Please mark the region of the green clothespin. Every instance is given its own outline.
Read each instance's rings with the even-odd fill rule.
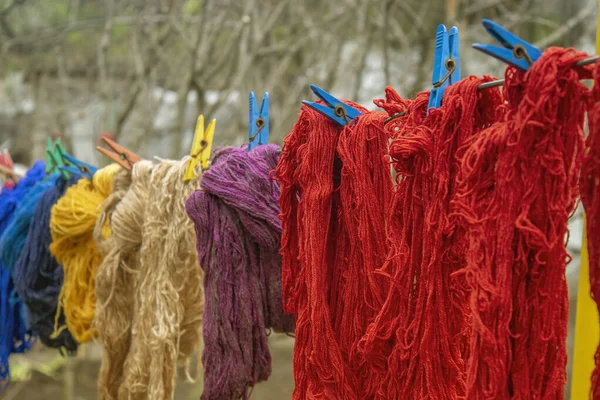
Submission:
[[[55,168],[54,159],[53,161],[52,154],[54,149],[53,148],[52,140],[49,136],[47,139],[46,153],[45,170],[46,176],[50,175]]]
[[[66,164],[64,157],[64,154],[66,154],[66,151],[62,145],[60,138],[58,139],[56,139],[54,143],[54,148],[55,152],[60,158],[62,162],[61,166]]]
[[[51,174],[58,169],[66,180],[70,178],[70,174],[66,171],[60,167],[65,165],[65,163],[62,154],[64,154],[64,149],[59,139],[56,140],[53,145],[51,137],[47,139],[46,156],[46,178]]]

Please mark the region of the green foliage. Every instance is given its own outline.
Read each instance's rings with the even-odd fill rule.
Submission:
[[[67,45],[76,47],[79,46],[83,46],[86,42],[87,44],[89,40],[86,35],[82,32],[71,32],[66,34],[66,43]]]
[[[78,19],[82,20],[86,19],[101,18],[105,13],[105,1],[81,1],[81,5],[79,11],[79,17]],[[70,3],[63,0],[62,1],[66,3]]]
[[[118,58],[128,57],[130,51],[131,45],[131,41],[130,39],[133,32],[133,27],[128,25],[116,25],[112,27],[111,38],[111,45],[108,52],[110,58]]]
[[[192,15],[200,13],[202,6],[202,0],[187,0],[184,5],[183,8],[183,12],[188,15]]]
[[[45,25],[57,25],[66,23],[68,20],[69,10],[69,6],[68,2],[62,1],[49,1],[45,6],[47,13],[44,19]]]

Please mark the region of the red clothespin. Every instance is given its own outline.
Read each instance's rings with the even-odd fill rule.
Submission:
[[[3,149],[0,155],[0,164],[12,170],[14,169],[14,164],[11,156],[8,150],[7,149]]]
[[[7,149],[3,149],[0,153],[0,173],[11,180],[4,182],[4,187],[10,188],[14,187],[14,183],[18,182],[18,176],[14,172],[14,164],[11,155]]]

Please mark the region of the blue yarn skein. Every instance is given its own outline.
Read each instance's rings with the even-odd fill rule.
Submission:
[[[73,178],[68,182],[61,178],[54,185],[43,192],[34,211],[32,220],[26,240],[13,272],[16,287],[19,295],[27,307],[31,330],[37,335],[45,346],[53,348],[65,349],[68,353],[76,352],[78,344],[67,329],[63,330],[57,337],[53,337],[55,317],[58,309],[58,298],[63,282],[63,268],[50,253],[49,247],[52,241],[50,226],[50,217],[52,207],[64,193],[67,187],[76,182],[78,178]],[[59,326],[66,326],[64,314],[59,315]]]
[[[0,392],[4,391],[8,386],[10,379],[8,360],[10,353],[21,353],[31,349],[33,338],[28,331],[24,307],[14,288],[10,271],[0,262]],[[0,194],[0,234],[3,233],[12,220],[15,210],[20,202],[34,185],[45,178],[45,165],[42,161],[38,161],[17,184],[13,189],[4,188]]]
[[[37,182],[26,194],[16,208],[12,220],[5,229],[0,238],[0,262],[12,272],[14,281],[15,277],[14,272],[15,266],[25,243],[34,212],[39,201],[45,191],[55,186],[60,174],[54,174],[47,180]]]

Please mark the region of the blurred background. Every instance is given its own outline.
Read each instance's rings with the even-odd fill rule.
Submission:
[[[308,85],[314,83],[338,97],[347,98],[374,109],[372,99],[382,97],[385,86],[392,85],[402,96],[409,97],[430,87],[437,24],[456,25],[460,28],[462,75],[503,74],[504,64],[469,48],[473,42],[493,43],[481,25],[481,18],[491,18],[519,36],[543,48],[556,45],[594,52],[597,8],[597,0],[234,0],[0,0],[0,148],[8,148],[21,171],[43,156],[47,137],[60,137],[74,156],[98,166],[109,162],[94,151],[101,135],[108,135],[144,157],[178,158],[188,153],[197,115],[218,119],[214,145],[239,145],[247,141],[248,91],[253,90],[260,99],[264,91],[270,92],[270,141],[281,144],[297,118],[302,99],[314,99]],[[69,359],[40,348],[26,356],[11,359],[15,381],[3,399],[95,399],[95,382],[101,350],[92,344],[84,347],[77,358]],[[274,356],[272,380],[254,390],[253,399],[290,399],[293,383],[291,368],[293,339],[277,336],[271,339]],[[576,296],[582,223],[581,211],[573,217],[569,249],[574,258],[567,272],[572,300]],[[199,399],[201,384],[180,384],[176,399]],[[569,331],[573,331],[575,301],[572,301]]]

